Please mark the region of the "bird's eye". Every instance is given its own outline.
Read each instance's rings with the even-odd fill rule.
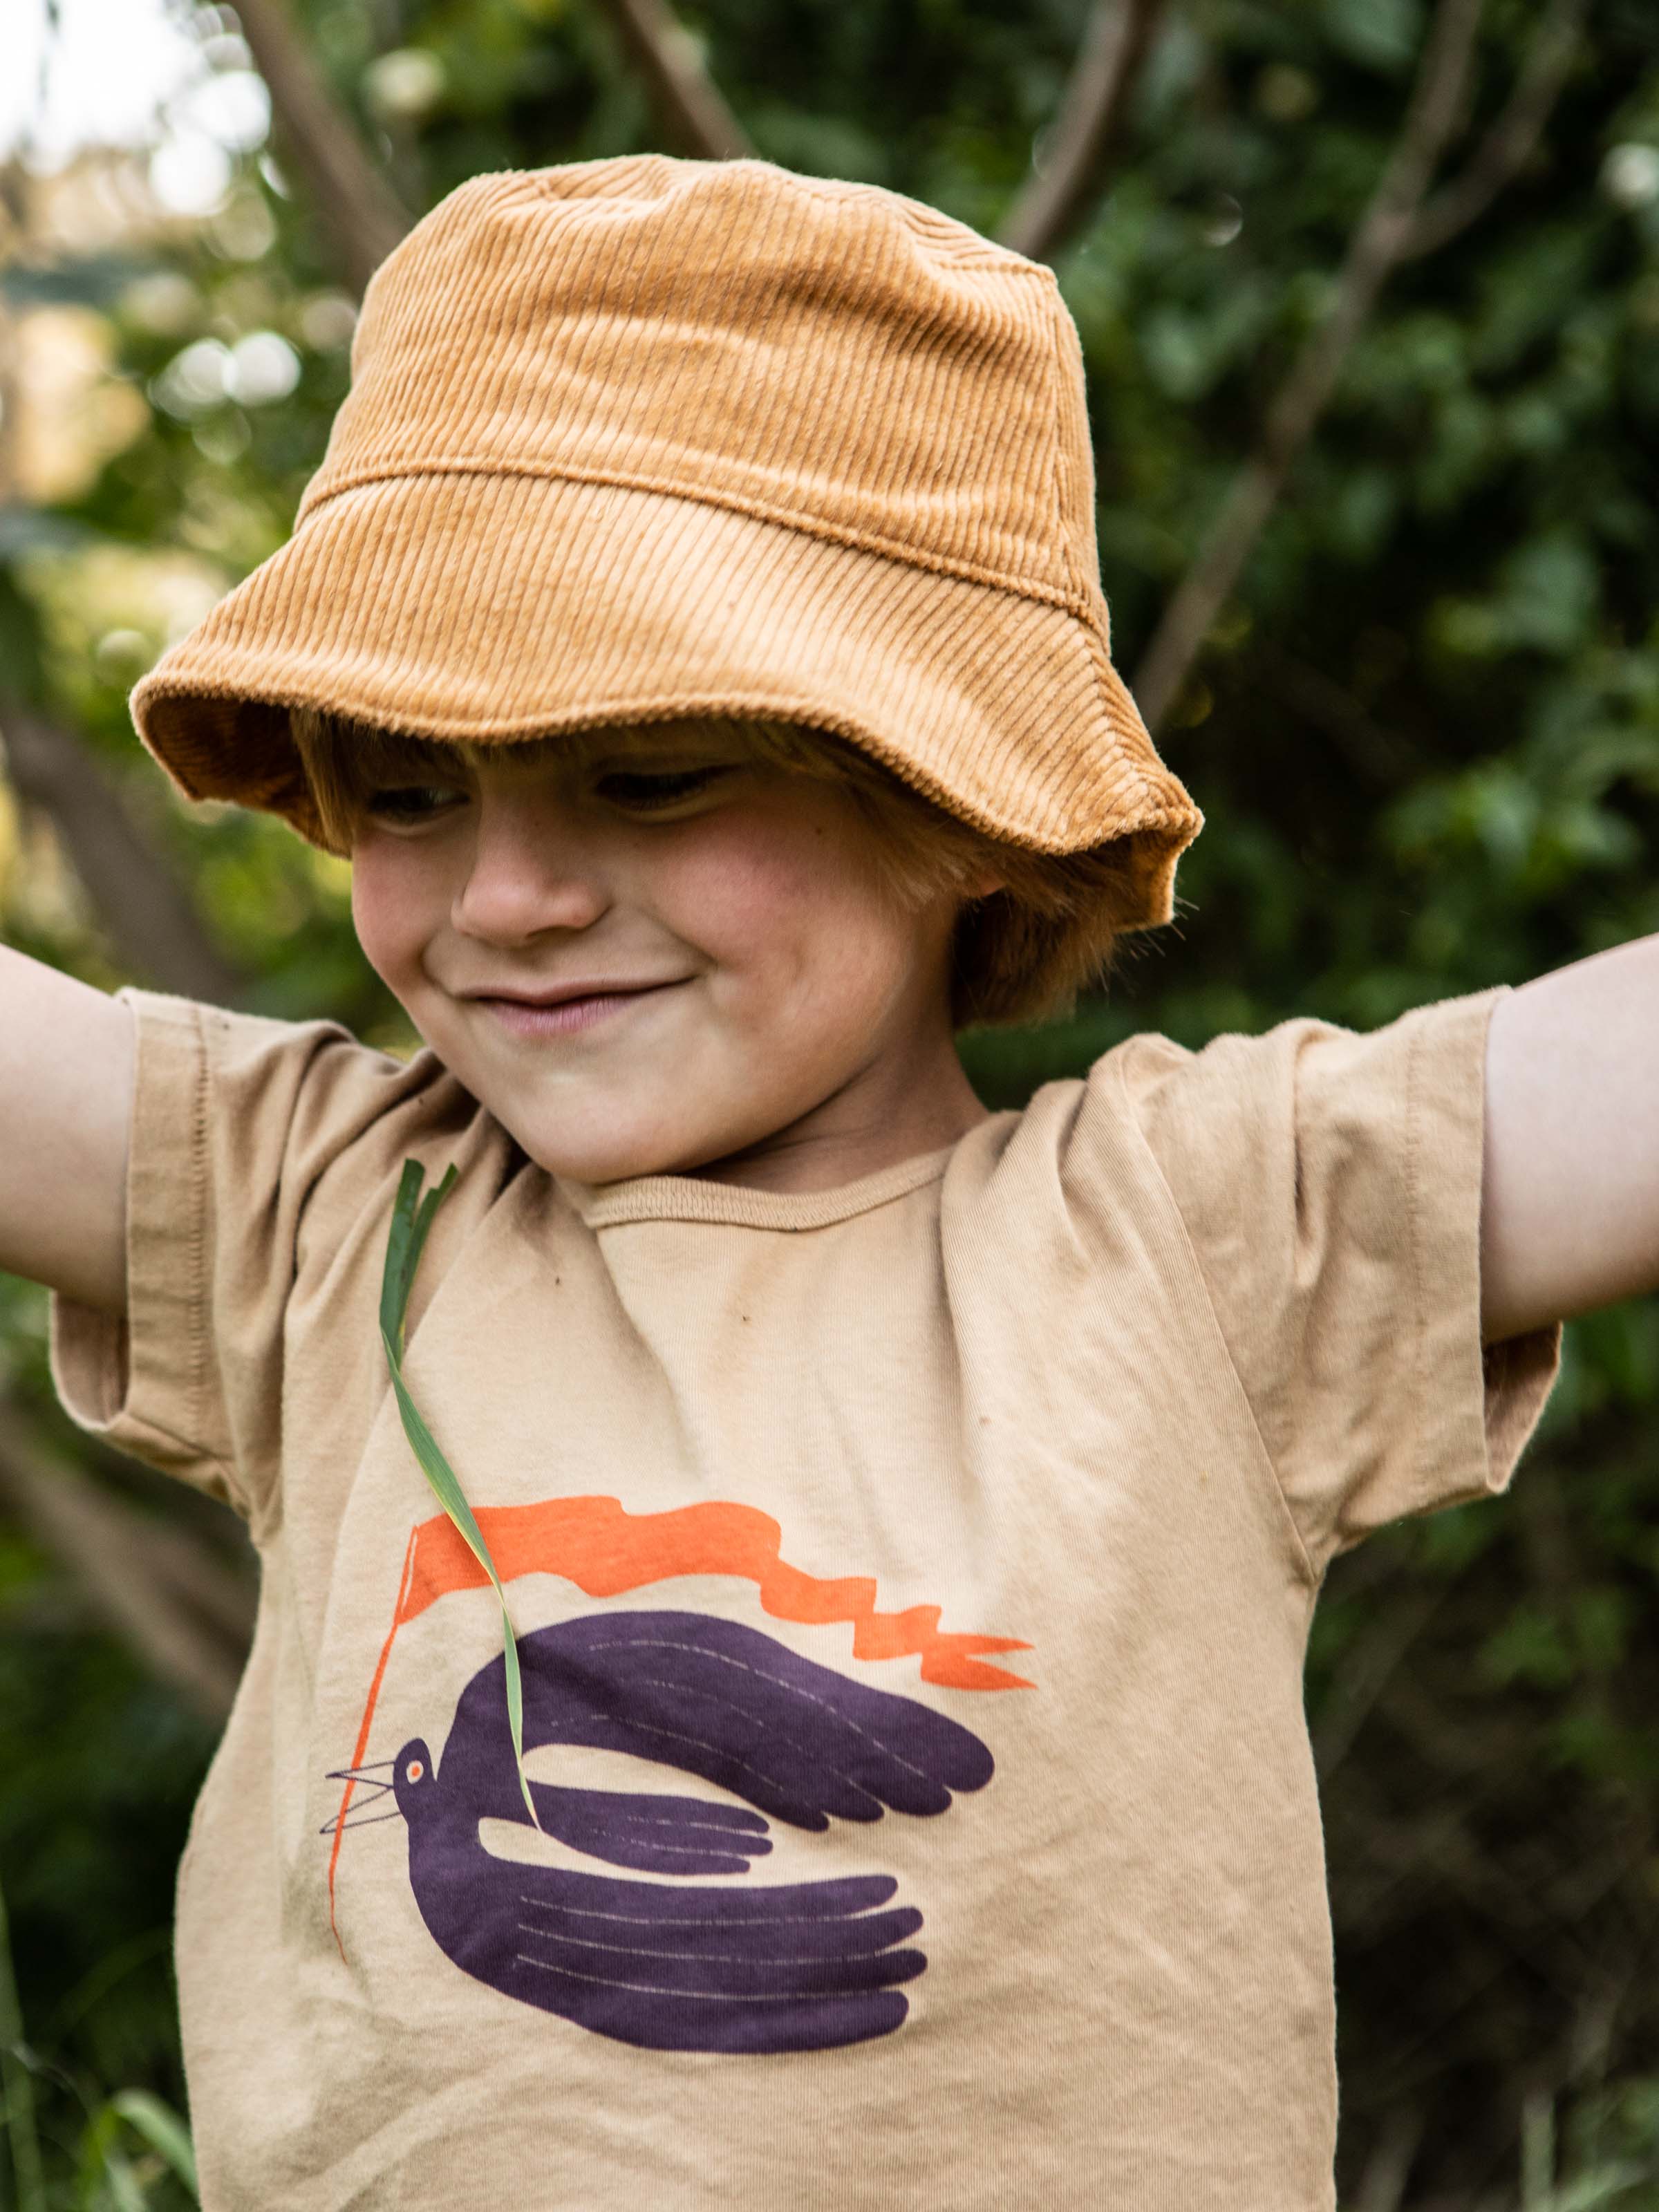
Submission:
[[[410,1760],[406,1769],[406,1780],[411,1784],[416,1784],[422,1779],[426,1771],[423,1763],[420,1759]]]

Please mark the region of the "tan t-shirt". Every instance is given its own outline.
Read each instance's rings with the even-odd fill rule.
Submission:
[[[343,1036],[142,996],[126,1328],[68,1307],[57,1318],[59,1386],[78,1419],[246,1513],[264,1570],[254,1655],[199,1806],[181,1875],[177,1943],[186,2053],[208,2211],[626,2207],[1312,2212],[1332,2203],[1333,1979],[1317,1808],[1300,1690],[1310,1608],[1333,1552],[1388,1520],[1502,1487],[1549,1387],[1553,1337],[1480,1352],[1477,1276],[1485,998],[1433,1008],[1365,1039],[1304,1021],[1194,1054],[1143,1036],[941,1152],[828,1194],[781,1197],[672,1176],[580,1188],[538,1171],[428,1055],[405,1067]],[[400,1167],[460,1168],[417,1280],[407,1371],[501,1563],[520,1646],[538,1833],[519,1796],[504,1711],[499,1611],[423,1485],[391,1398],[375,1320],[383,1249]]]

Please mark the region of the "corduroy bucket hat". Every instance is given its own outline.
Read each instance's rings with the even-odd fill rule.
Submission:
[[[802,178],[757,161],[709,164],[652,155],[478,177],[449,196],[393,252],[370,283],[353,352],[353,382],[289,542],[159,661],[132,697],[138,732],[186,793],[274,810],[313,839],[322,833],[287,716],[303,706],[390,730],[481,744],[695,714],[787,720],[848,739],[956,816],[1018,845],[1056,854],[1121,846],[1121,927],[1167,919],[1176,862],[1201,817],[1159,758],[1111,659],[1094,543],[1093,477],[1077,337],[1050,272],[921,204],[874,187]]]

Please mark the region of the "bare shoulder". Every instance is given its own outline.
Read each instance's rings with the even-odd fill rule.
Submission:
[[[35,1279],[82,1302],[118,1313],[125,1304],[125,1204],[135,1051],[133,1016],[127,1005],[9,948],[0,947],[0,1268]]]

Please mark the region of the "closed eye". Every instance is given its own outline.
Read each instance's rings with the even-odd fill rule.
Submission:
[[[731,766],[723,763],[678,771],[655,771],[611,770],[599,779],[594,789],[605,801],[630,811],[647,812],[665,809],[700,796],[720,778],[732,773]]]
[[[386,787],[371,791],[364,800],[365,811],[375,819],[396,824],[410,824],[426,821],[453,805],[463,801],[465,794],[449,787],[407,785]]]

